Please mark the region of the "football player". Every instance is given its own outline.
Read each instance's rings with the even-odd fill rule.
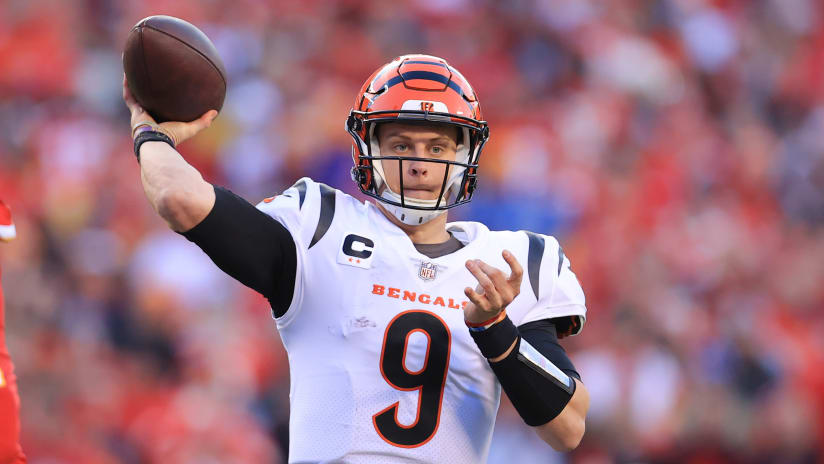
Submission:
[[[16,464],[25,463],[26,459],[19,444],[20,427],[19,414],[19,407],[20,403],[12,361],[6,346],[4,320],[4,308],[2,286],[0,286],[0,464]],[[4,202],[0,199],[0,242],[12,241],[16,236],[16,230],[11,215],[11,211]]]
[[[584,294],[556,238],[531,232],[493,231],[476,222],[447,222],[447,210],[470,201],[477,186],[478,162],[489,132],[474,91],[466,79],[443,59],[427,55],[405,55],[379,68],[365,83],[345,124],[354,141],[352,177],[361,191],[376,201],[362,202],[333,188],[304,177],[280,195],[265,199],[255,207],[223,187],[210,185],[173,147],[210,125],[217,112],[211,110],[195,121],[157,124],[132,98],[124,82],[124,98],[132,114],[132,133],[147,198],[168,225],[204,250],[222,270],[267,297],[288,354],[291,377],[289,462],[431,462],[476,463],[487,459],[502,388],[522,418],[555,450],[573,450],[582,439],[589,396],[558,339],[581,331],[585,318]]]

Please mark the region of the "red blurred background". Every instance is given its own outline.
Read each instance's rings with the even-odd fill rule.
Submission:
[[[121,47],[132,24],[151,14],[172,14],[196,24],[213,39],[225,62],[230,84],[225,107],[213,126],[180,149],[210,182],[228,186],[254,203],[307,175],[351,193],[349,143],[342,124],[365,77],[398,54],[421,52],[442,56],[461,71],[477,89],[492,133],[481,163],[481,186],[473,202],[450,217],[482,221],[492,228],[527,229],[558,236],[587,294],[588,321],[582,334],[564,343],[593,396],[587,433],[580,448],[567,456],[551,452],[504,403],[499,416],[489,462],[824,462],[824,143],[824,6],[816,0],[510,0],[303,1],[245,0],[151,0],[136,2],[93,0],[5,0],[0,7],[0,196],[13,208],[20,238],[0,248],[9,346],[17,367],[22,400],[23,446],[33,463],[284,462],[288,433],[288,368],[266,301],[222,275],[195,246],[168,230],[144,199],[129,137],[128,113],[121,99]]]

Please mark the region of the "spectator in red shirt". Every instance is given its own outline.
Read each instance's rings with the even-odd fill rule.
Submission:
[[[14,368],[6,346],[5,337],[3,295],[1,286],[0,289],[0,464],[16,464],[25,463],[26,459],[19,444],[20,427],[19,414],[19,400],[14,373]],[[10,210],[0,199],[0,241],[9,241],[16,237],[16,230],[11,218]]]

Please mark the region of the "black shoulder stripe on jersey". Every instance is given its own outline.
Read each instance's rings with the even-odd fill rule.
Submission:
[[[310,244],[308,248],[312,248],[325,234],[328,230],[332,222],[335,211],[335,199],[336,195],[334,189],[322,183],[319,184],[321,196],[320,214],[318,224]]]
[[[305,180],[300,180],[292,186],[296,188],[299,194],[299,209],[301,209],[305,199],[307,186]]]
[[[564,253],[561,247],[559,245],[559,255],[558,268],[557,272],[559,276],[560,274],[564,259]]]
[[[542,237],[532,232],[525,231],[529,239],[528,256],[528,268],[527,266],[531,286],[536,297],[536,299],[540,299],[539,294],[539,279],[541,262],[543,257],[545,246],[545,241]]]

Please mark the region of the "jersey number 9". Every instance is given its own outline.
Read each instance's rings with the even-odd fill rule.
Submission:
[[[373,424],[379,435],[386,441],[395,446],[407,448],[418,447],[428,442],[434,435],[438,428],[443,394],[449,361],[451,342],[451,334],[445,322],[438,316],[431,312],[420,310],[413,310],[399,313],[388,325],[385,333],[380,362],[380,367],[383,377],[393,388],[404,391],[419,391],[416,419],[411,425],[403,425],[398,420],[399,401],[394,403],[373,416]],[[414,332],[422,332],[427,338],[428,342],[422,368],[417,371],[409,371],[404,362],[408,345],[409,336]]]

